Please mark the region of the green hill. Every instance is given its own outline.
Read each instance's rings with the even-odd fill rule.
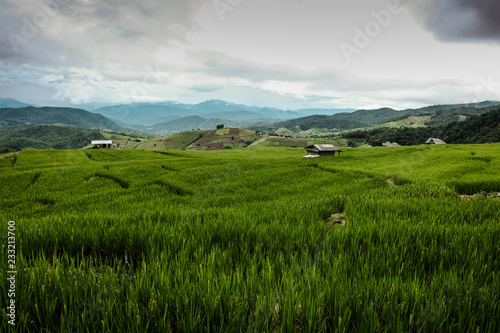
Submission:
[[[478,115],[472,116],[461,121],[457,121],[433,127],[405,128],[393,128],[385,127],[364,131],[356,131],[342,134],[344,138],[361,140],[372,145],[380,145],[385,141],[396,142],[402,145],[414,145],[424,143],[428,138],[433,137],[439,138],[443,140],[447,143],[457,144],[468,143],[466,144],[475,143],[500,142],[500,106],[492,106],[480,110],[489,112]],[[455,111],[451,109],[447,116],[453,115]]]
[[[466,106],[461,106],[456,108],[445,110],[441,110],[436,112],[426,124],[426,125],[430,126],[434,126],[445,125],[449,123],[461,121],[469,117],[480,115],[496,109],[499,107],[497,106],[480,107]]]
[[[43,107],[39,108],[31,107],[13,108],[0,108],[0,127],[26,125],[56,125],[71,126],[90,129],[95,128],[114,130],[122,130],[123,128],[104,116],[96,114],[80,109],[57,107]]]
[[[207,130],[201,131],[188,131],[169,135],[153,139],[148,141],[147,144],[143,145],[140,149],[153,150],[182,150],[194,142],[199,139],[208,132]]]
[[[181,132],[196,130],[196,129],[203,130],[208,130],[216,128],[218,124],[223,124],[227,127],[243,127],[247,128],[252,127],[272,124],[273,119],[263,119],[265,118],[240,120],[234,119],[212,118],[204,118],[210,115],[205,115],[201,116],[197,115],[189,116],[176,119],[166,122],[158,123],[151,126],[135,126],[139,131],[144,132],[165,135]]]
[[[207,132],[197,140],[190,145],[186,147],[186,150],[201,150],[205,151],[239,148],[243,148],[248,146],[260,137],[254,131],[246,129],[232,127],[234,128],[224,128],[213,130]]]
[[[321,115],[317,115],[294,119],[286,121],[276,123],[274,127],[281,128],[286,128],[291,129],[297,127],[303,130],[308,130],[314,128],[326,128],[339,131],[363,127],[368,126],[368,123],[357,120],[351,119],[347,119],[349,116],[342,117],[343,114],[337,114],[332,116]]]
[[[415,117],[430,116],[429,120],[426,119],[425,126],[432,126],[445,125],[449,123],[465,119],[470,116],[479,115],[488,112],[500,103],[498,102],[483,102],[481,103],[466,105],[436,105],[415,109],[407,109],[399,111],[389,108],[384,108],[373,110],[360,110],[350,113],[338,113],[330,116],[318,115],[294,119],[276,123],[273,128],[289,128],[287,129],[299,128],[303,131],[314,129],[327,129],[331,132],[336,132],[360,128],[366,128],[378,126],[391,127],[406,127],[406,123],[397,124],[398,121],[404,120],[410,117]]]
[[[89,144],[91,140],[104,139],[100,131],[95,129],[85,129],[65,126],[43,125],[24,125],[26,126],[6,127],[0,127],[0,147],[3,150],[19,151],[25,148],[48,149],[48,148],[59,149],[73,149],[82,148]]]

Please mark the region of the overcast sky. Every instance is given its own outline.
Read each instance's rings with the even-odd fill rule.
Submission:
[[[293,109],[306,107],[353,108],[372,108],[387,106],[400,109],[435,104],[473,102],[485,100],[500,100],[500,5],[498,0],[186,0],[0,0],[0,97],[10,97],[33,103],[47,103],[51,100],[69,105],[93,102],[121,103],[171,100],[186,103],[196,103],[211,99],[221,99],[237,103]]]

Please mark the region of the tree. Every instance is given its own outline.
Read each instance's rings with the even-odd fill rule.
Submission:
[[[219,129],[223,129],[224,128],[224,124],[220,124],[219,126],[218,124],[216,128]]]

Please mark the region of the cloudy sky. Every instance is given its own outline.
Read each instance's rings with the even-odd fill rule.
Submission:
[[[0,97],[11,97],[27,102],[42,104],[122,103],[171,100],[186,103],[195,103],[210,99],[222,99],[237,103],[293,109],[308,107],[350,108],[371,108],[388,106],[400,109],[435,104],[500,100],[500,3],[496,0],[156,0],[0,0]]]

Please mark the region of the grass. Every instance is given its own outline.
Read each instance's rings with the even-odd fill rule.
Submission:
[[[343,139],[337,139],[327,138],[329,139],[321,138],[310,138],[306,139],[290,138],[272,136],[266,138],[266,140],[261,142],[253,146],[258,147],[276,147],[299,148],[304,148],[307,146],[315,144],[332,144],[338,147],[347,147],[347,140]]]
[[[8,302],[6,283],[0,286],[2,314],[1,331],[101,332],[190,332],[203,331],[234,332],[248,331],[281,332],[380,332],[496,332],[500,330],[500,246],[500,198],[491,195],[462,201],[458,195],[477,191],[500,192],[500,144],[347,149],[340,157],[303,159],[304,149],[282,148],[252,148],[211,152],[183,151],[175,152],[92,150],[90,159],[83,150],[55,151],[26,151],[0,159],[0,177],[2,234],[7,234],[7,221],[16,221],[16,328],[8,326],[5,311]],[[2,241],[1,262],[7,262],[7,244]],[[334,224],[332,216],[346,222]]]

